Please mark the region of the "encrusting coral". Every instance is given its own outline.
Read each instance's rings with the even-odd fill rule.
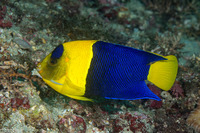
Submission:
[[[198,102],[198,105],[196,109],[195,110],[191,112],[187,119],[187,124],[194,128],[197,132],[200,132],[200,99]]]

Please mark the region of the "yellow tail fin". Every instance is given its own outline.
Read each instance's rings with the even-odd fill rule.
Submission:
[[[172,86],[173,85],[176,78],[178,67],[178,62],[176,57],[172,55],[167,56],[163,57],[169,60],[164,60],[158,61],[152,64],[151,64],[149,72],[147,79],[148,80],[163,90],[168,91]]]

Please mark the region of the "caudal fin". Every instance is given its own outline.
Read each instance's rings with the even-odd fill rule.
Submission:
[[[172,86],[173,85],[176,78],[178,67],[178,62],[176,57],[172,55],[167,56],[163,57],[167,59],[168,60],[163,60],[155,62],[156,63],[151,64],[149,72],[147,79],[148,80],[163,90],[168,91]]]

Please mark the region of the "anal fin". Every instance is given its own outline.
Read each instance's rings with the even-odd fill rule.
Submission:
[[[112,90],[112,92],[109,92],[103,96],[107,99],[111,99],[128,100],[145,99],[153,99],[159,101],[161,100],[158,96],[153,93],[147,86],[145,82],[146,81],[139,81],[137,82],[131,82],[131,83],[124,86],[124,88],[123,88]]]

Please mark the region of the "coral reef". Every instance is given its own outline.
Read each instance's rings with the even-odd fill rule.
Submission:
[[[179,82],[175,82],[175,83],[171,89],[172,93],[172,95],[173,95],[177,98],[181,96],[182,97],[184,97],[184,92]]]
[[[23,0],[19,1],[11,0],[2,0],[0,3],[0,132],[79,132],[83,133],[88,132],[153,132],[172,133],[176,132],[183,133],[190,133],[199,132],[200,92],[200,41],[199,37],[200,33],[200,12],[199,8],[200,2],[197,0],[185,0],[181,1],[173,0],[166,1],[152,0],[97,0],[93,1],[79,0],[51,0],[31,1]],[[115,100],[98,99],[94,102],[88,102],[78,101],[59,94],[45,84],[39,76],[35,69],[37,64],[58,45],[61,43],[79,39],[90,40],[92,39],[106,41],[120,44],[164,55],[172,54],[178,58],[179,64],[179,69],[176,81],[170,91],[163,91],[158,88],[147,81],[149,89],[163,100],[162,101],[148,100],[123,101]]]

